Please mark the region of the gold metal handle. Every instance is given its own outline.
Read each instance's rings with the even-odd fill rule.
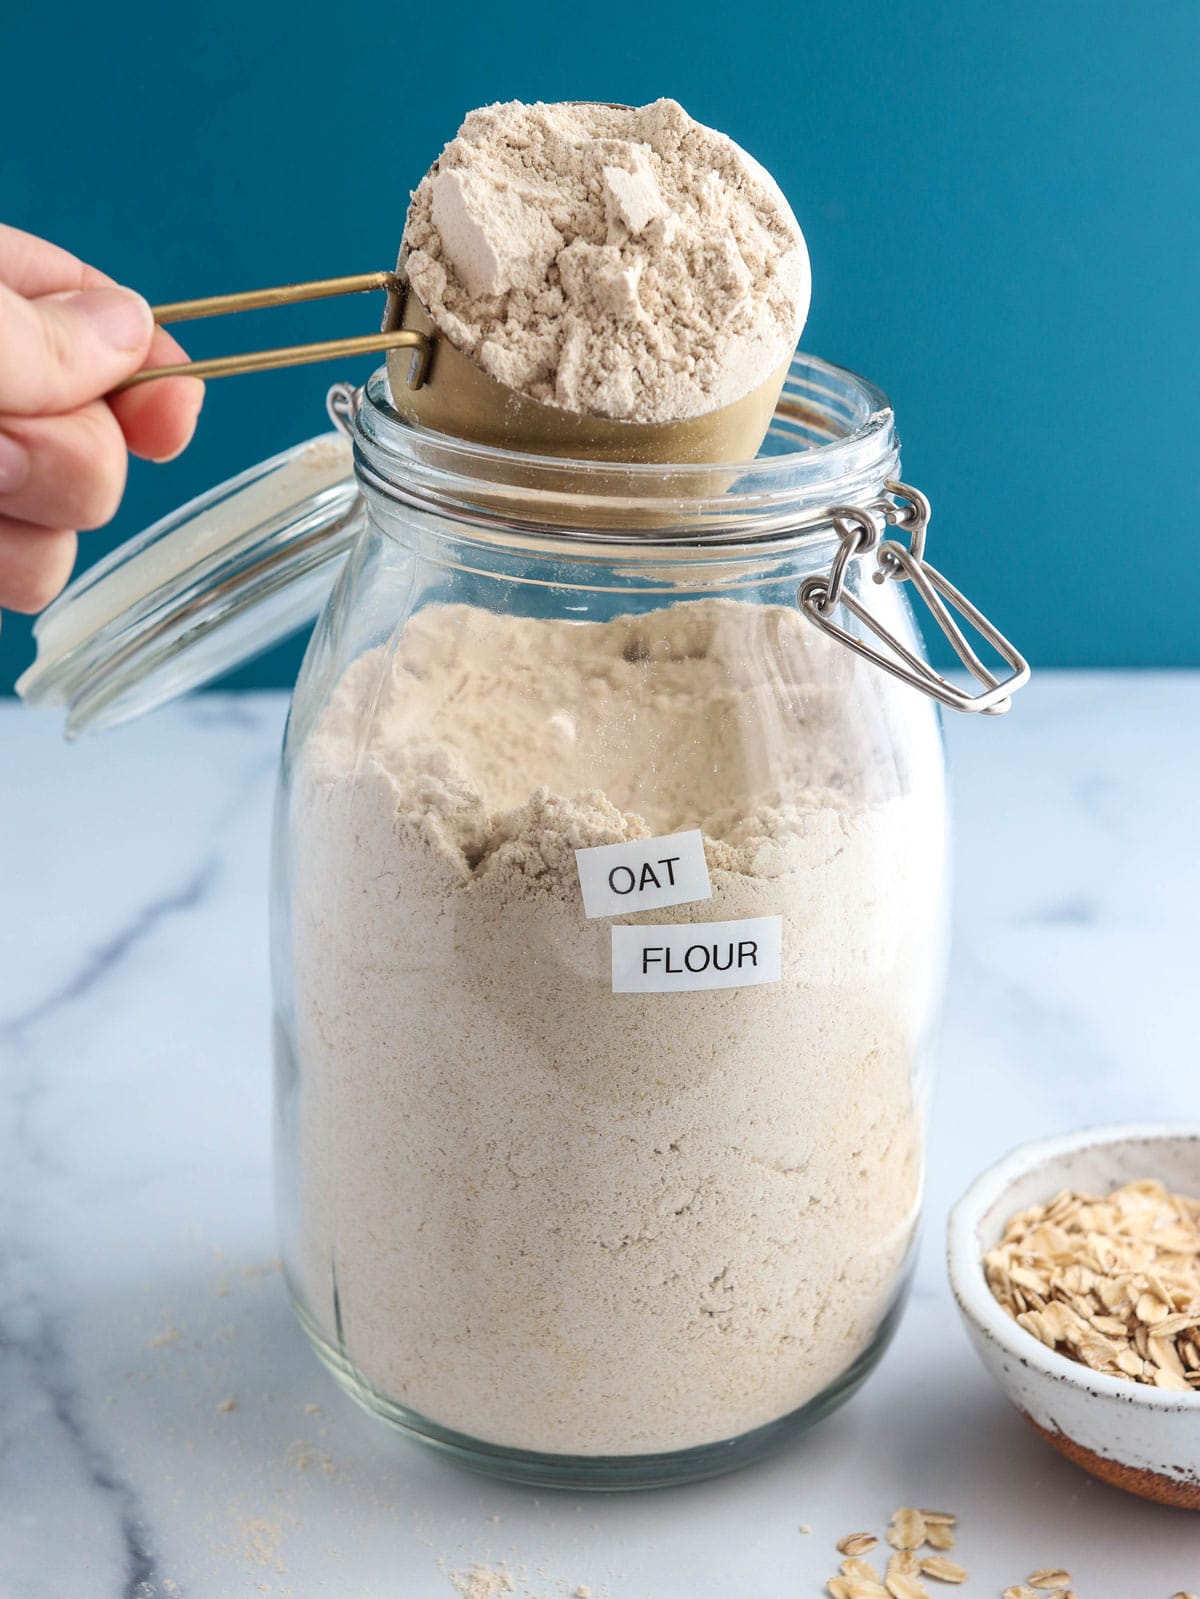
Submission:
[[[162,377],[184,375],[206,378],[292,366],[400,347],[412,348],[415,356],[414,384],[423,382],[432,344],[426,335],[411,329],[394,329],[378,333],[275,348],[139,370],[118,386],[115,392]],[[394,290],[395,272],[383,271],[168,303],[151,308],[159,325],[381,289]]]

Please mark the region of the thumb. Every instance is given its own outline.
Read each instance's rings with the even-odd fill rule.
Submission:
[[[27,299],[0,284],[0,414],[41,415],[69,412],[103,395],[143,364],[155,328],[150,307],[138,293],[120,287],[100,287]]]

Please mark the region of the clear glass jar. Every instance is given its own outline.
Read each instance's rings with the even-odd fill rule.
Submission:
[[[370,1411],[475,1467],[532,1482],[612,1488],[686,1481],[753,1460],[848,1397],[876,1363],[898,1318],[920,1204],[927,1068],[942,984],[946,831],[941,739],[933,703],[811,624],[797,592],[846,546],[836,507],[886,507],[899,456],[888,401],[867,382],[801,357],[764,456],[745,467],[613,466],[518,456],[409,428],[392,413],[381,377],[369,385],[354,423],[355,465],[368,516],[315,633],[292,702],[277,817],[274,901],[279,1206],[286,1273],[301,1321],[337,1380]],[[919,661],[921,646],[901,583],[865,591],[863,562],[847,562],[844,588]],[[600,900],[585,907],[580,881],[591,872]]]

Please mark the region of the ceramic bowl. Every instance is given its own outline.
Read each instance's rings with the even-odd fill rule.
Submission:
[[[1174,1192],[1200,1195],[1200,1124],[1138,1124],[1084,1130],[1020,1147],[977,1179],[952,1210],[947,1231],[950,1281],[970,1335],[987,1369],[1019,1410],[1057,1450],[1098,1478],[1136,1495],[1200,1511],[1200,1392],[1179,1393],[1104,1375],[1046,1347],[1013,1321],[994,1298],[985,1279],[983,1255],[998,1244],[1008,1219],[1023,1208],[1050,1200],[1062,1188],[1101,1194],[1128,1181],[1155,1176]]]

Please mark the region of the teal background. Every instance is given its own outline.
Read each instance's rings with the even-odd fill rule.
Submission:
[[[869,375],[892,395],[905,444],[905,474],[934,500],[930,555],[1043,665],[1200,666],[1197,475],[1200,239],[1200,6],[1193,0],[1012,3],[674,4],[437,6],[317,5],[98,6],[11,7],[0,35],[0,219],[50,237],[158,300],[392,265],[409,192],[469,107],[498,98],[680,99],[692,114],[727,131],[776,173],[806,230],[815,269],[807,348]],[[364,376],[370,361],[215,382],[192,450],[167,467],[136,464],[115,526],[84,538],[85,562],[210,483],[323,427],[323,389],[336,376]],[[189,329],[193,355],[373,328],[379,304],[357,299]],[[235,685],[290,684],[300,652],[295,641],[233,675]],[[6,690],[32,653],[26,620],[6,616],[0,638],[0,689]]]

